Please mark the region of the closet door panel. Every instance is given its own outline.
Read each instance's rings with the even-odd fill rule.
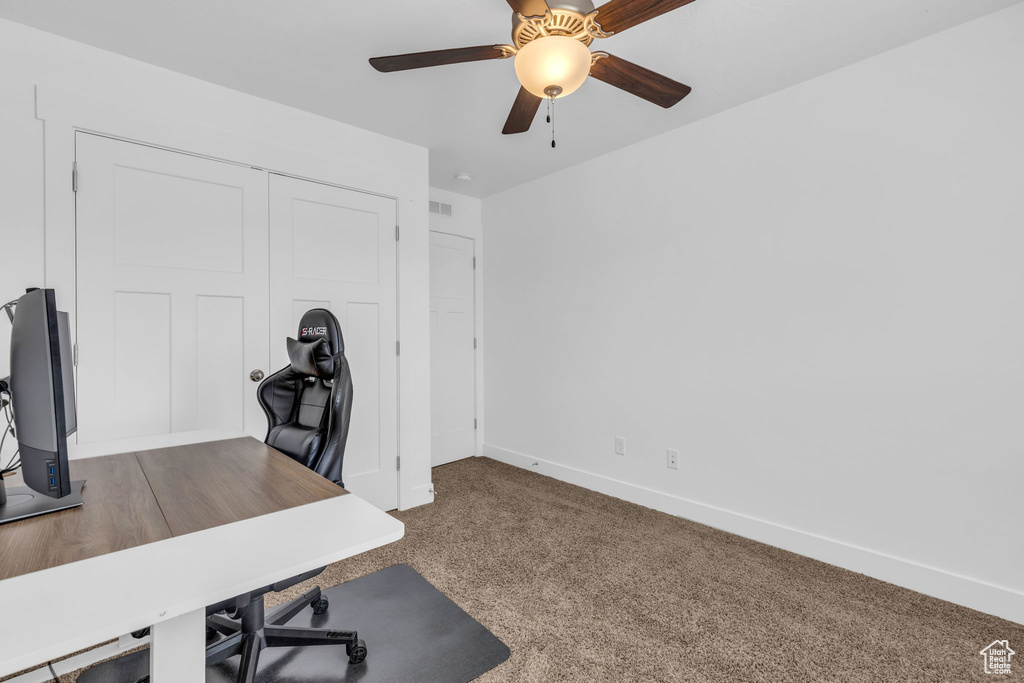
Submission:
[[[269,357],[267,190],[264,171],[79,132],[75,141],[80,186],[76,197],[77,265],[77,308],[79,444],[202,430],[265,436],[265,422],[248,372],[267,368]]]
[[[354,396],[350,431],[343,466],[344,486],[384,510],[397,508],[398,483],[397,464],[398,449],[397,252],[395,233],[397,210],[395,199],[278,175],[270,174],[271,324],[272,355],[276,368],[286,365],[285,338],[296,337],[299,317],[311,307],[329,308],[340,321],[353,378]]]

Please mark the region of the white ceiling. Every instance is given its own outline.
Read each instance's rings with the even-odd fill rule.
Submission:
[[[0,0],[0,16],[72,39],[429,148],[431,185],[481,198],[751,100],[1016,3],[1022,0],[701,0],[597,44],[602,49],[693,86],[693,94],[668,111],[593,79],[557,104],[558,148],[552,151],[542,109],[530,133],[504,137],[500,132],[518,89],[511,60],[481,62],[386,74],[376,72],[366,63],[369,57],[417,51],[510,42],[511,10],[504,0],[277,0]],[[456,183],[455,172],[469,172],[472,182]]]

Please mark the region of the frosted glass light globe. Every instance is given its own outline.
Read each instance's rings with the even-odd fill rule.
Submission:
[[[548,98],[545,90],[552,87],[562,89],[555,97],[563,97],[577,90],[585,81],[589,75],[591,66],[591,51],[578,40],[565,36],[547,36],[532,41],[519,50],[515,58],[514,66],[518,78],[525,89],[537,97]]]

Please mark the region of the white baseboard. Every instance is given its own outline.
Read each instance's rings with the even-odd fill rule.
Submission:
[[[569,483],[809,557],[925,594],[1019,623],[1024,623],[1024,593],[980,581],[889,555],[730,511],[494,446],[485,443],[483,455],[498,461],[545,475]]]
[[[112,440],[82,444],[68,442],[69,459],[78,459],[193,444],[248,436],[244,431],[229,429],[208,429]],[[263,441],[263,434],[253,438]]]

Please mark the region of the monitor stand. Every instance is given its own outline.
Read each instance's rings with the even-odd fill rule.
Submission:
[[[7,500],[5,505],[0,506],[0,525],[36,516],[82,506],[83,502],[81,495],[85,481],[71,481],[71,493],[61,498],[52,498],[39,493],[26,486],[6,487]]]

